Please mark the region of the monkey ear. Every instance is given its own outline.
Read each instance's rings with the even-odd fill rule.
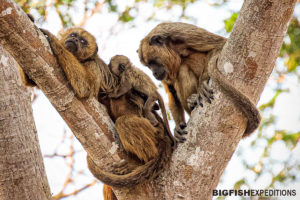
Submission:
[[[159,35],[154,35],[156,36],[152,36],[149,41],[149,45],[152,46],[150,45],[155,45],[162,46],[163,44],[163,38]]]

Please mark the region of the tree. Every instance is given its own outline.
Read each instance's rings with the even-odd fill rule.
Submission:
[[[33,118],[30,100],[30,96],[28,90],[24,87],[18,74],[18,65],[8,52],[0,45],[0,86],[1,90],[0,101],[0,154],[1,158],[0,167],[0,199],[38,199],[42,200],[46,199],[50,199],[51,195],[45,171],[36,130]]]
[[[193,112],[188,128],[189,134],[187,142],[179,147],[174,153],[170,168],[162,173],[156,180],[147,185],[128,190],[115,190],[119,198],[130,199],[136,198],[145,199],[146,195],[150,199],[171,199],[182,198],[191,199],[195,198],[206,199],[212,196],[212,189],[216,187],[220,177],[239,141],[246,126],[246,120],[241,113],[233,104],[231,100],[218,90],[218,86],[213,83],[213,88],[216,92],[216,98],[214,102],[203,109],[198,109]],[[3,45],[34,80],[49,98],[53,105],[57,108],[85,149],[99,166],[122,157],[121,152],[117,151],[112,136],[114,132],[111,122],[94,100],[77,100],[71,90],[65,86],[63,77],[52,55],[48,52],[49,47],[43,45],[44,38],[39,39],[40,33],[36,34],[23,13],[14,11],[19,10],[13,3],[2,2],[1,11],[11,7],[13,15],[5,15],[1,20],[0,40]],[[230,81],[256,103],[272,70],[296,2],[295,0],[275,1],[265,1],[254,0],[245,2],[232,33],[221,54],[218,67]],[[40,52],[36,52],[33,48],[39,48]],[[79,119],[84,119],[84,122],[78,123]],[[101,156],[107,158],[104,162]],[[75,112],[77,119],[73,118]],[[102,118],[98,117],[104,114]]]

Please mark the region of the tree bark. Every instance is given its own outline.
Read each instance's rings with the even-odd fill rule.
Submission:
[[[238,108],[236,108],[230,97],[224,95],[217,85],[213,82],[212,86],[214,90],[215,98],[212,104],[207,104],[202,108],[197,108],[192,114],[187,128],[189,132],[186,142],[178,147],[173,155],[170,167],[163,172],[158,178],[151,182],[129,189],[114,189],[119,199],[212,199],[212,190],[216,187],[223,172],[238,144],[246,127],[247,120]],[[107,115],[102,109],[95,106],[94,113],[89,112],[91,107],[88,101],[78,101],[66,83],[61,71],[53,60],[43,36],[33,27],[11,0],[6,1],[0,0],[0,13],[12,7],[11,14],[0,17],[0,41],[44,92],[68,124],[85,149],[95,157],[93,157],[100,166],[103,157],[108,162],[119,159],[120,154],[116,153],[112,140],[113,126]],[[296,0],[246,0],[242,8],[234,29],[221,54],[218,66],[220,71],[240,90],[256,103],[273,68],[285,34],[287,29],[287,25],[292,15]],[[42,51],[33,50],[38,48]],[[1,25],[6,23],[7,27]],[[107,153],[110,149],[112,153]]]
[[[51,196],[41,153],[36,129],[33,118],[31,104],[30,94],[22,84],[21,80],[18,74],[18,65],[14,59],[0,45],[0,123],[0,199],[3,200],[11,199],[16,200],[23,200],[27,199],[34,200],[46,200],[51,199]]]

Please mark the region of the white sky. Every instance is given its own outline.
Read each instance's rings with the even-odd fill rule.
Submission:
[[[110,58],[117,54],[123,54],[129,57],[135,65],[139,67],[152,77],[151,72],[140,64],[136,51],[139,45],[139,42],[154,26],[163,21],[177,21],[178,15],[181,11],[179,7],[175,6],[172,10],[168,10],[157,9],[156,17],[158,21],[145,22],[145,19],[152,15],[152,4],[143,3],[139,8],[141,12],[139,14],[134,27],[130,27],[130,25],[117,25],[114,29],[115,36],[110,33],[111,26],[117,23],[118,16],[108,13],[107,9],[103,8],[100,14],[96,14],[88,20],[85,28],[96,36],[99,49],[99,55],[104,61],[108,63]],[[39,91],[36,91],[39,95],[33,106],[34,117],[38,132],[42,151],[43,154],[51,154],[60,141],[65,129],[70,135],[71,133],[67,126],[43,94]],[[299,116],[300,112],[300,93],[298,79],[294,76],[290,76],[284,87],[290,89],[290,93],[282,94],[277,100],[274,112],[277,118],[276,129],[300,130]],[[226,5],[218,8],[210,6],[206,3],[198,2],[188,7],[186,11],[187,16],[191,16],[196,19],[193,23],[214,33],[224,34],[225,32],[221,31],[224,27],[223,20],[230,16],[231,11],[239,11],[243,1],[233,0]],[[242,177],[246,176],[253,180],[253,188],[263,188],[270,182],[270,175],[267,174],[259,180],[254,180],[252,173],[245,170],[235,153],[226,169],[226,173],[223,178],[224,182],[218,186],[223,189],[227,188],[232,189],[234,183]],[[55,194],[61,189],[67,173],[67,169],[63,160],[59,158],[51,159],[45,159],[46,170],[52,193]],[[89,183],[94,179],[87,169],[85,157],[85,153],[81,148],[80,144],[76,140],[75,147],[80,153],[76,154],[76,169],[84,171],[86,175],[82,175],[76,179],[76,188]],[[98,200],[102,198],[102,184],[96,184],[95,186],[80,194],[75,197],[67,198],[71,200],[80,199]],[[262,152],[262,148],[255,150],[250,149],[251,138],[241,141],[240,146],[248,147],[247,156],[250,165],[258,162],[258,157]],[[55,35],[61,28],[54,10],[50,9],[47,23],[42,27],[48,29]],[[282,160],[289,159],[289,153],[282,144],[275,144],[272,150],[272,155]],[[273,96],[274,82],[271,78],[261,97],[260,102],[267,102]],[[132,4],[134,0],[126,1],[117,0],[117,4],[124,10],[128,4]],[[73,14],[76,23],[81,20],[82,14],[79,8]],[[298,199],[300,196],[300,185],[298,181],[295,185],[291,184],[288,188],[297,188]],[[63,153],[68,153],[68,143],[59,151]],[[161,87],[160,92],[167,103],[167,96]],[[300,148],[294,150],[295,156],[300,156]],[[300,15],[299,5],[295,12]],[[281,170],[282,166],[275,166],[276,169]],[[174,127],[174,122],[170,121],[171,127]],[[159,86],[159,81],[154,80]]]

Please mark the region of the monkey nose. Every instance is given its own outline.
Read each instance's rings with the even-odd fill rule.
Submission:
[[[71,41],[66,41],[65,45],[67,50],[69,50],[71,52],[76,52],[77,50],[77,44],[76,46],[75,42]]]

